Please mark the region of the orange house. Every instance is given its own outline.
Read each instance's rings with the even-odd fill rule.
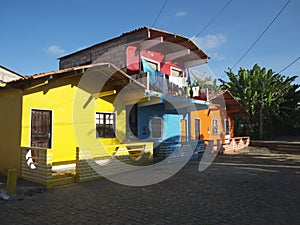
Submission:
[[[195,111],[191,112],[191,140],[202,140],[206,141],[213,140],[216,147],[218,140],[220,140],[223,147],[221,152],[228,152],[237,150],[249,145],[249,137],[234,137],[234,116],[246,116],[248,115],[242,106],[232,95],[228,90],[219,90],[215,91],[209,91],[205,97],[211,104],[209,108],[204,110]],[[203,94],[201,97],[203,98]]]

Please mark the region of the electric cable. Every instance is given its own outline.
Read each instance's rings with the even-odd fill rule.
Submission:
[[[230,69],[232,69],[245,57],[256,44],[262,37],[266,32],[272,25],[279,16],[288,5],[289,4],[291,0],[288,0],[286,3],[277,14],[271,22],[259,36],[254,42],[248,49],[239,59]]]
[[[279,73],[279,74],[286,70],[287,69],[295,63],[300,59],[300,56],[297,58],[292,62],[282,69]]]
[[[152,25],[152,27],[154,27],[160,16],[167,2],[167,0],[165,0],[165,1],[160,10],[157,16]]]
[[[215,21],[217,17],[221,15],[221,14],[228,6],[233,0],[229,0],[225,6],[209,21],[207,25],[203,27],[201,31],[194,36],[194,37],[198,37],[205,29]]]

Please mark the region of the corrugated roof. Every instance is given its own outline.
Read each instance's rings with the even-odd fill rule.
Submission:
[[[58,75],[67,72],[69,72],[84,69],[95,66],[100,65],[98,64],[94,64],[92,65],[87,65],[75,67],[69,68],[58,70],[47,72],[37,74],[30,76],[24,76],[17,80],[13,80],[13,81],[7,83],[16,83],[29,80],[33,80],[39,78],[41,78],[53,75]]]
[[[58,59],[62,59],[70,57],[88,50],[90,50],[97,47],[104,46],[107,44],[123,39],[130,35],[135,34],[142,32],[147,32],[148,39],[152,39],[158,37],[163,37],[165,41],[177,44],[182,46],[192,51],[202,59],[210,59],[210,57],[203,51],[191,40],[187,37],[177,34],[153,28],[147,27],[143,27],[124,33],[119,36],[100,43],[93,45],[89,47],[73,53],[61,57]]]
[[[37,74],[36,74],[32,76],[27,76],[20,78],[20,79],[9,82],[9,84],[16,84],[41,78],[51,77],[52,76],[53,78],[59,76],[64,75],[62,74],[79,71],[82,72],[78,74],[82,75],[87,69],[99,69],[98,72],[101,73],[101,78],[106,79],[108,79],[108,81],[111,87],[121,89],[125,86],[130,82],[131,82],[137,87],[141,88],[145,88],[145,86],[132,78],[121,70],[112,64],[110,63],[96,63],[98,64],[93,64],[75,67],[58,70],[54,71]]]

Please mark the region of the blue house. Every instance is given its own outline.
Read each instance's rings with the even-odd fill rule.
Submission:
[[[138,80],[147,86],[145,100],[136,104],[127,106],[128,121],[127,134],[127,138],[131,141],[133,136],[142,141],[149,141],[154,143],[154,158],[163,159],[168,156],[185,143],[196,142],[191,140],[191,117],[190,112],[198,110],[207,109],[209,105],[208,102],[194,99],[188,93],[189,88],[187,84],[187,79],[183,73],[181,76],[173,77],[158,70],[159,66],[153,67],[153,60],[151,64],[142,58],[141,63],[143,76]],[[198,150],[196,147],[194,157],[198,157]]]

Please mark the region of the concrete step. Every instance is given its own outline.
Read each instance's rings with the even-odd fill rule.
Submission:
[[[75,174],[54,174],[52,177],[50,184],[51,182],[51,187],[64,185],[69,184],[71,184],[75,182]]]
[[[288,149],[299,150],[300,152],[300,145],[296,145],[282,144],[277,144],[276,147],[276,149],[280,149],[278,148],[283,149]]]
[[[283,148],[276,148],[276,151],[289,153],[292,154],[300,154],[300,150],[299,149],[295,149]]]

